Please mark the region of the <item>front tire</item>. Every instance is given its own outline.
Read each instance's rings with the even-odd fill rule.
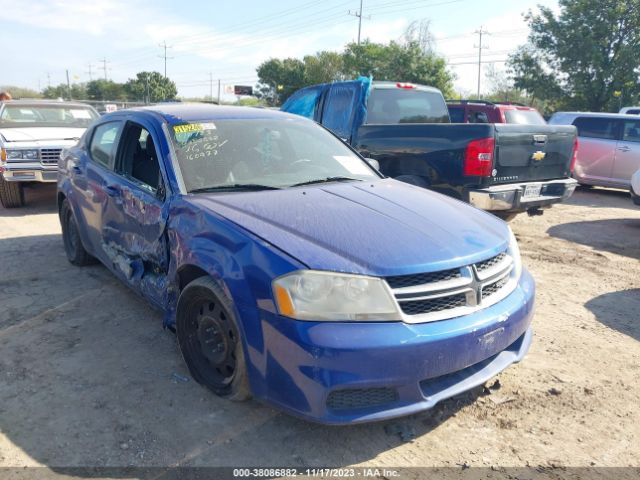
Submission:
[[[76,221],[67,199],[64,199],[60,209],[60,219],[62,230],[63,243],[67,257],[70,263],[77,266],[83,266],[95,263],[95,259],[85,250],[80,237]]]
[[[23,187],[20,182],[8,182],[0,175],[0,203],[6,208],[16,208],[24,206],[24,192]]]
[[[219,396],[234,401],[243,401],[251,398],[241,338],[232,303],[219,286],[209,277],[201,277],[186,285],[178,300],[176,320],[177,337],[181,352],[192,377],[198,382]]]

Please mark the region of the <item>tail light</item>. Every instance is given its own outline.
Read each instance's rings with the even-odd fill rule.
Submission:
[[[466,176],[479,176],[484,177],[491,176],[493,168],[493,161],[495,146],[495,140],[492,136],[488,138],[473,140],[467,144],[464,156],[463,173]]]
[[[573,173],[574,171],[577,160],[578,149],[579,145],[578,138],[577,136],[574,140],[573,151],[571,160],[569,168],[570,173]]]
[[[408,83],[396,83],[396,87],[398,88],[405,89],[415,89],[416,87],[415,85]]]

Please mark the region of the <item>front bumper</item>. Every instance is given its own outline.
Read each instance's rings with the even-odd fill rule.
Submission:
[[[409,324],[401,322],[358,323],[318,322],[301,322],[265,312],[261,315],[265,349],[260,353],[254,348],[248,348],[248,362],[252,387],[256,396],[296,416],[325,424],[346,424],[381,420],[414,413],[431,408],[440,401],[480,385],[513,363],[521,360],[528,350],[532,336],[530,325],[533,316],[535,285],[528,272],[523,271],[518,287],[501,302],[467,316],[420,324]]]
[[[0,168],[0,172],[6,182],[56,182],[57,180],[58,165],[43,165],[37,162],[29,163],[6,163]]]
[[[531,208],[547,206],[564,201],[572,195],[578,183],[575,179],[568,178],[556,180],[490,186],[486,188],[468,191],[468,202],[478,208],[489,211],[517,211],[521,212]],[[541,185],[540,194],[534,197],[524,197],[525,190],[528,185]]]

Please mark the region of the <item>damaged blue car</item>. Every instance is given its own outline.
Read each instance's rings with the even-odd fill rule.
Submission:
[[[57,195],[65,251],[71,263],[80,266],[99,260],[126,284],[164,312],[164,326],[176,330],[179,346],[192,377],[216,394],[236,401],[254,397],[290,413],[320,423],[342,424],[377,420],[419,412],[484,382],[524,356],[530,346],[535,287],[532,278],[522,266],[516,239],[505,222],[459,201],[382,176],[369,163],[333,134],[306,118],[264,109],[175,104],[114,112],[97,119],[75,147],[65,150],[61,158]]]

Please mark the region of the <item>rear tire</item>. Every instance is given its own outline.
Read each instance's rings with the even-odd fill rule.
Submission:
[[[195,380],[217,395],[233,401],[245,401],[251,397],[240,331],[234,315],[233,303],[210,277],[205,276],[196,279],[184,288],[178,300],[176,322],[177,337],[181,352],[190,373]]]
[[[20,182],[9,182],[0,176],[0,203],[6,208],[16,208],[24,206],[24,191]]]
[[[77,266],[83,266],[95,263],[97,261],[85,250],[80,237],[76,221],[67,199],[64,199],[60,209],[60,219],[62,230],[63,243],[67,257],[70,263]]]

